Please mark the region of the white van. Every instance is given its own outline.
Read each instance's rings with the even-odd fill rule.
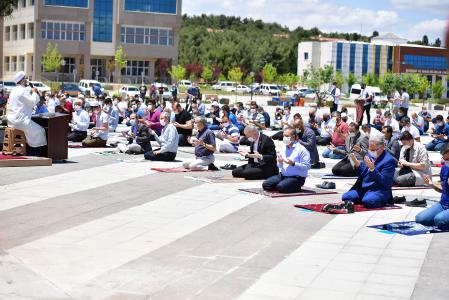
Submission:
[[[220,90],[227,91],[231,91],[236,88],[237,84],[236,82],[226,81],[220,81],[213,85],[212,88],[214,90]]]
[[[279,87],[277,85],[273,84],[261,84],[260,87],[260,92],[264,95],[276,96],[280,96],[281,95],[281,91]]]
[[[95,80],[80,80],[79,87],[83,94],[86,94],[87,91],[90,91],[90,84],[96,85],[100,86],[102,92],[104,92],[104,88],[102,87],[101,83]]]
[[[191,81],[187,80],[182,80],[178,82],[178,85],[181,86],[189,87],[193,85],[192,84]]]
[[[383,102],[387,102],[388,98],[384,95],[382,94],[380,89],[379,87],[371,86],[366,86],[366,90],[367,88],[373,95],[373,102],[376,104],[380,104]],[[361,91],[362,89],[360,84],[355,84],[351,86],[350,95],[350,100],[354,100],[360,97]]]

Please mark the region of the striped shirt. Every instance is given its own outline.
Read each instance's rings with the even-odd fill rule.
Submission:
[[[231,124],[227,127],[223,127],[222,130],[224,133],[232,137],[240,137],[240,133],[238,128],[235,125]],[[233,146],[236,150],[238,150],[239,144],[239,142],[234,143],[230,141],[229,141]]]

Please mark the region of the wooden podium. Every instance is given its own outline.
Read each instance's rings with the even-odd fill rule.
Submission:
[[[45,114],[33,115],[32,120],[41,126],[46,130],[48,149],[46,157],[50,158],[54,161],[63,160],[68,160],[68,141],[67,139],[69,126],[68,125],[71,116],[66,114],[54,113],[49,113]]]

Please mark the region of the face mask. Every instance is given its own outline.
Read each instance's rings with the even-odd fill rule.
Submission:
[[[297,130],[296,128],[296,133],[299,134],[303,133],[302,132],[302,130],[298,128]]]
[[[323,117],[323,121],[326,122],[330,119],[327,117]]]
[[[74,108],[75,111],[80,111],[81,110],[81,106],[77,105],[75,105]]]
[[[132,105],[132,109],[135,110],[137,109],[137,105]]]
[[[113,102],[115,106],[116,105],[118,104],[118,100],[114,100]]]
[[[437,125],[442,127],[443,125],[444,127],[444,123],[438,123]]]
[[[422,113],[423,114],[427,114],[427,111],[423,110]]]
[[[131,126],[135,126],[136,124],[136,120],[132,119],[134,120],[130,120],[130,124]]]
[[[351,137],[355,137],[356,134],[354,132],[350,132],[349,135]]]
[[[225,122],[227,123],[223,123],[224,128],[225,127],[229,127],[229,122]]]
[[[411,130],[410,129],[410,127],[408,126],[404,126],[404,130],[407,131]]]
[[[445,161],[443,160],[444,163],[446,167],[449,167],[449,161]]]
[[[154,106],[152,105],[150,105],[148,106],[149,110],[153,110],[154,108]]]
[[[251,142],[255,142],[256,139],[252,137],[250,137],[247,139]]]
[[[403,145],[404,149],[406,149],[406,150],[411,148],[411,146],[409,145]]]
[[[105,113],[109,113],[110,109],[110,107],[109,106],[105,106],[104,108],[103,106],[103,110]]]
[[[160,120],[161,127],[162,125],[164,127],[166,124],[167,123],[163,120]]]
[[[370,150],[368,151],[371,157],[375,159],[379,158],[378,157],[378,155],[376,151],[372,151]]]
[[[285,145],[290,145],[291,144],[291,140],[290,137],[285,137],[284,136],[283,141]]]
[[[398,113],[398,116],[404,116],[404,114],[402,113]]]
[[[256,114],[256,110],[255,109],[251,109],[250,112],[252,115]]]

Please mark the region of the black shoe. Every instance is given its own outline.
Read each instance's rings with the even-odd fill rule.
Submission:
[[[316,184],[316,187],[319,188],[325,188],[325,186],[330,182],[326,181],[324,181],[320,184]]]
[[[347,214],[354,213],[354,205],[352,201],[348,201],[343,204],[337,207],[331,207],[326,211],[330,214]]]
[[[393,199],[393,204],[405,204],[406,202],[406,197],[404,196],[398,197],[400,196],[395,196]]]
[[[424,200],[422,200],[415,199],[411,201],[407,201],[405,204],[406,206],[413,207],[427,207],[427,203],[426,200],[422,199]]]
[[[208,166],[208,170],[213,171],[218,171],[219,169],[212,163]]]
[[[321,169],[325,168],[325,163],[321,162],[318,162],[316,163],[312,165],[311,164],[311,169]]]
[[[226,164],[226,165],[221,167],[221,169],[226,170],[233,170],[237,168],[237,166],[233,164]]]
[[[320,166],[322,169],[325,168],[326,168],[326,166],[324,162],[319,162]]]
[[[320,185],[316,185],[316,187],[323,189],[336,189],[336,184],[333,182],[329,182],[325,181]]]
[[[346,204],[346,203],[342,201],[338,203],[330,203],[325,205],[322,209],[323,212],[329,212],[331,210],[336,210],[343,209]]]

